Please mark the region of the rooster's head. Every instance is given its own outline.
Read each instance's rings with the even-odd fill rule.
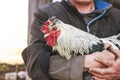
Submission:
[[[60,22],[61,21],[55,18],[57,17],[52,17],[48,19],[44,24],[44,26],[43,24],[40,30],[44,33],[44,38],[45,38],[48,45],[52,47],[56,45],[57,40],[60,34],[60,30],[58,26],[59,26]]]

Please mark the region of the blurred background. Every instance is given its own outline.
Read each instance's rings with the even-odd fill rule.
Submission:
[[[25,79],[26,75],[26,71],[24,63],[22,59],[21,54],[24,48],[28,46],[26,45],[29,45],[29,40],[30,36],[28,35],[31,23],[32,23],[33,19],[33,14],[35,10],[39,7],[52,2],[59,1],[61,0],[0,0],[0,80],[27,80],[29,79]]]
[[[17,71],[24,71],[25,69],[23,61],[21,55],[22,50],[27,46],[27,34],[28,18],[28,0],[0,0],[0,80],[5,80],[5,76],[7,73],[11,73],[11,72],[13,73]],[[12,79],[7,79],[10,80]]]

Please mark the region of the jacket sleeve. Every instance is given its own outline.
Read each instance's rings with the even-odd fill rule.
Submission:
[[[45,46],[43,45],[45,44],[39,43],[35,43],[29,46],[24,50],[22,54],[25,65],[29,76],[32,80],[51,80],[49,74],[48,73],[49,57],[50,53],[47,51]]]
[[[38,10],[39,11],[36,11],[34,15],[34,19],[33,23],[30,28],[30,42],[29,46],[25,49],[24,50],[22,53],[22,55],[27,71],[30,78],[32,78],[32,80],[51,80],[51,79],[48,73],[49,60],[50,52],[47,46],[46,45],[43,35],[43,34],[40,30],[41,24],[42,26],[46,19],[48,18],[46,18],[44,13],[43,13]]]
[[[53,77],[60,80],[83,80],[83,76],[82,78],[83,74],[83,70],[84,56],[79,56],[72,58],[69,60],[64,59],[57,55],[58,56],[51,56],[50,61],[49,70],[49,74]]]

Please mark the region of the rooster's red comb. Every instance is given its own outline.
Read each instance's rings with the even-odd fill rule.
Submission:
[[[49,32],[49,28],[47,27],[51,24],[50,23],[54,22],[54,21],[56,18],[56,16],[53,16],[47,20],[44,24],[43,26],[42,24],[42,27],[40,29],[44,34]]]
[[[41,25],[43,26],[39,29],[44,33],[48,33],[49,31],[48,25],[49,27],[49,21],[47,21],[43,24],[45,25]]]

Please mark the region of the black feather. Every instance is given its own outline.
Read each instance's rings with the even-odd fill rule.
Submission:
[[[93,44],[91,49],[90,47],[89,49],[89,53],[91,53],[104,50],[104,43],[100,40],[101,41],[96,44]]]

